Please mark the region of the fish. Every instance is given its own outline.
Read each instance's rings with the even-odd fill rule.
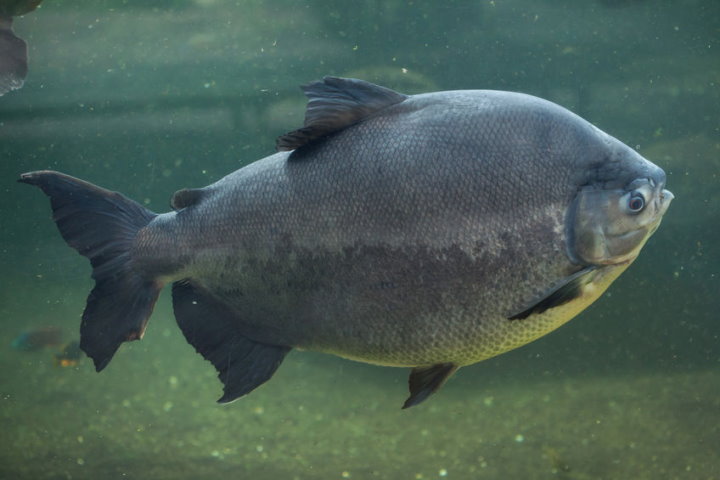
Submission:
[[[36,9],[40,4],[42,0],[3,0],[0,4],[0,97],[13,90],[22,88],[28,72],[28,47],[24,40],[16,36],[12,28],[13,17],[24,15]]]
[[[419,404],[439,389],[457,370],[531,342],[569,321],[601,296],[611,283],[631,264],[659,225],[672,199],[663,170],[626,145],[561,106],[527,94],[488,90],[457,90],[408,95],[358,79],[329,77],[302,86],[308,101],[303,126],[276,139],[277,152],[252,163],[207,186],[179,190],[172,196],[170,212],[157,214],[120,194],[59,172],[38,171],[22,174],[18,181],[38,187],[50,198],[53,218],[64,240],[90,261],[95,282],[82,317],[80,347],[93,361],[97,372],[104,369],[123,342],[141,339],[160,290],[171,283],[174,316],[187,341],[215,367],[224,386],[219,403],[228,403],[247,394],[270,379],[291,349],[317,351],[375,365],[411,368],[404,409]]]
[[[74,340],[62,346],[61,350],[53,355],[54,364],[59,367],[74,367],[78,365],[82,358],[82,351],[80,348],[79,341]]]
[[[46,326],[30,329],[22,332],[12,341],[11,346],[15,349],[23,351],[34,351],[49,347],[57,346],[62,344],[62,338],[63,334],[61,328],[54,326]]]

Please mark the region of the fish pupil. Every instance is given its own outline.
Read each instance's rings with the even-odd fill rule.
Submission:
[[[638,212],[642,210],[645,206],[645,202],[644,198],[640,192],[634,192],[631,196],[628,203],[628,208],[633,212]]]

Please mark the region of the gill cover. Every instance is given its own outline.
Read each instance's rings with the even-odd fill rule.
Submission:
[[[657,228],[673,197],[672,193],[662,188],[663,184],[652,179],[643,178],[632,181],[625,189],[604,189],[597,186],[586,186],[579,191],[571,210],[569,248],[571,255],[577,263],[596,265],[606,265],[617,264],[634,260],[649,237]]]

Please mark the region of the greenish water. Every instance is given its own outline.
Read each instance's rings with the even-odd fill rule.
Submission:
[[[3,273],[0,294],[0,479],[118,478],[151,479],[241,478],[266,479],[720,479],[720,260],[720,3],[707,1],[530,1],[365,2],[223,1],[46,1],[40,9],[15,21],[15,31],[30,44],[30,70],[25,87],[0,98],[0,263]],[[302,124],[304,100],[296,86],[326,75],[355,76],[409,93],[466,88],[504,89],[535,94],[562,104],[633,147],[666,170],[675,199],[661,226],[633,265],[599,301],[565,327],[525,347],[460,371],[433,399],[413,409],[399,410],[406,395],[407,370],[374,367],[309,352],[292,352],[272,380],[245,398],[224,407],[214,403],[222,391],[213,368],[186,343],[172,316],[168,292],[162,295],[143,340],[124,345],[106,370],[97,375],[87,359],[74,368],[54,367],[52,349],[22,353],[9,345],[22,330],[45,325],[61,326],[68,341],[76,337],[82,310],[91,285],[89,264],[64,244],[52,223],[46,197],[14,181],[21,172],[51,167],[126,194],[156,211],[167,211],[169,196],[179,188],[204,185],[273,151],[275,137]]]

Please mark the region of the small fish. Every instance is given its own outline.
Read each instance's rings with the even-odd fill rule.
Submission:
[[[225,391],[219,402],[230,402],[268,381],[292,348],[318,351],[379,365],[412,368],[405,408],[416,405],[438,390],[456,370],[531,342],[564,324],[594,302],[633,261],[658,226],[674,196],[665,187],[665,172],[629,147],[556,104],[525,94],[484,90],[445,91],[409,96],[361,80],[328,77],[303,87],[309,99],[304,126],[277,139],[279,152],[249,165],[204,188],[179,190],[171,199],[172,212],[156,214],[124,196],[58,172],[40,171],[23,174],[19,181],[39,187],[50,198],[54,220],[67,243],[91,261],[95,283],[82,318],[80,348],[92,358],[98,371],[106,367],[122,342],[141,338],[161,288],[172,283],[174,315],[188,342],[217,369]]]
[[[82,352],[78,341],[71,341],[62,347],[61,352],[54,354],[54,362],[56,366],[63,367],[72,367],[78,365],[82,357]]]
[[[28,60],[27,45],[25,41],[15,35],[12,28],[13,17],[26,14],[36,9],[43,0],[0,0],[0,96],[13,90],[19,89],[23,86],[28,70]]]
[[[39,350],[43,348],[57,346],[62,344],[62,331],[59,327],[51,326],[46,326],[32,329],[22,332],[12,341],[11,346],[17,350],[26,351],[32,351]]]

